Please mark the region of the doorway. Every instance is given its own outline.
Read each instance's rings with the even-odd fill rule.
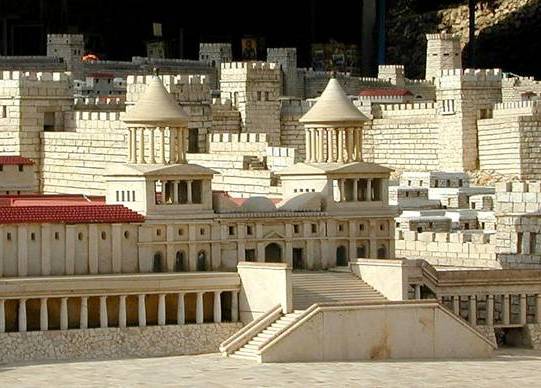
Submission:
[[[336,266],[348,266],[347,250],[345,246],[342,245],[337,248],[336,253]]]
[[[301,248],[293,248],[292,252],[293,260],[293,269],[296,270],[300,270],[305,269],[303,255],[303,249]]]

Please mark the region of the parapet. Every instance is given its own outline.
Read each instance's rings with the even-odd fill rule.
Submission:
[[[436,33],[426,34],[426,39],[429,40],[455,40],[459,41],[461,39],[458,35],[450,33],[440,32],[442,33]]]
[[[298,119],[298,118],[306,113],[310,109],[313,104],[313,102],[307,100],[299,99],[280,99],[280,107],[281,117],[284,118],[289,117]]]
[[[17,80],[22,81],[26,80],[31,81],[67,81],[71,79],[71,73],[67,72],[48,72],[16,71],[4,71],[0,73],[1,80]]]
[[[431,115],[435,116],[437,111],[437,103],[433,102],[425,102],[421,103],[414,103],[392,104],[374,104],[372,107],[372,113],[375,118],[385,118],[406,117]]]
[[[209,143],[267,143],[267,134],[263,133],[239,133],[241,134],[233,133],[214,133],[210,135]]]
[[[441,75],[439,79],[439,87],[443,89],[448,87],[457,88],[465,86],[496,87],[501,87],[502,75],[501,69],[445,69],[441,71]]]
[[[248,71],[256,70],[278,70],[280,66],[276,63],[272,63],[256,61],[254,62],[230,62],[222,63],[221,66],[222,71],[230,69],[240,69]]]
[[[176,85],[180,84],[187,85],[203,85],[208,84],[208,78],[204,75],[160,75],[159,77],[165,85]],[[127,78],[127,85],[140,84],[148,84],[154,76],[152,75],[129,75]]]
[[[495,118],[511,116],[517,117],[518,116],[529,115],[533,115],[537,116],[541,115],[541,101],[537,101],[515,101],[495,104],[493,108],[493,117]]]
[[[398,240],[413,241],[451,243],[470,243],[483,245],[484,244],[492,244],[495,240],[495,233],[476,233],[459,231],[453,232],[423,232],[396,230],[396,239]]]
[[[84,40],[84,35],[80,34],[47,34],[47,39],[50,44],[53,40],[60,41],[60,40],[64,41],[68,41],[66,42],[61,42],[64,43],[69,43],[67,42],[74,43],[72,42],[82,43]]]

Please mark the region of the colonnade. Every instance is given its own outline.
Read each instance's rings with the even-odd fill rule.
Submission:
[[[199,291],[188,293],[196,294],[196,305],[195,324],[204,324],[204,294],[208,292],[213,293],[213,322],[218,323],[222,322],[222,315],[221,294],[225,292],[231,292],[231,322],[239,321],[238,291]],[[90,296],[83,296],[73,297],[65,297],[55,298],[60,300],[60,309],[59,314],[60,330],[67,330],[69,321],[68,299],[79,299],[79,329],[87,329],[89,325],[89,314],[88,301]],[[127,307],[126,302],[128,295],[118,295],[110,296],[100,295],[99,300],[99,328],[111,327],[108,314],[107,303],[108,298],[118,298],[118,328],[127,328]],[[17,327],[19,332],[26,332],[28,328],[27,300],[37,298],[22,298],[17,300],[18,305],[17,312]],[[39,322],[40,331],[49,331],[49,317],[48,300],[54,297],[40,297]],[[137,294],[138,315],[138,327],[147,327],[147,317],[146,294]],[[176,324],[181,325],[186,323],[185,292],[175,293],[177,301]],[[157,315],[157,324],[161,326],[166,325],[166,296],[171,294],[159,293],[158,298]],[[6,332],[6,322],[5,299],[0,299],[0,332]]]
[[[154,188],[158,183],[161,185],[161,189],[159,203],[162,204],[184,204],[201,203],[203,199],[202,182],[201,180],[171,180],[163,179],[155,181]],[[155,201],[159,201],[157,197]]]
[[[317,163],[348,163],[362,160],[362,128],[358,127],[352,128],[308,128],[305,130],[306,142],[306,162]]]
[[[378,190],[373,190],[376,188],[375,185],[381,184],[381,180],[377,179],[367,178],[355,178],[351,179],[339,179],[338,182],[341,202],[348,201],[365,201],[369,202],[374,201],[380,201],[383,199],[377,196],[381,192]],[[348,193],[346,191],[346,181],[351,181],[352,191]],[[362,183],[361,187],[359,189],[359,183]]]
[[[130,127],[128,130],[128,158],[130,163],[135,164],[161,164],[186,163],[186,128],[156,127]],[[166,151],[166,130],[169,135],[169,149]],[[145,136],[149,138],[149,143],[148,147],[145,146]],[[156,143],[156,137],[159,137],[159,147]],[[145,152],[147,147],[149,152]]]

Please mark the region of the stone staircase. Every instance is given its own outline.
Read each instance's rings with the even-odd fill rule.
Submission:
[[[249,342],[230,355],[230,357],[237,358],[255,360],[259,359],[258,351],[262,345],[269,341],[290,325],[294,323],[303,312],[302,310],[295,310],[294,312],[281,316],[271,324],[252,338]]]
[[[388,300],[385,297],[350,271],[325,271],[317,272],[312,271],[308,272],[292,272],[293,296],[293,308],[303,310],[315,303],[338,302],[380,302]]]

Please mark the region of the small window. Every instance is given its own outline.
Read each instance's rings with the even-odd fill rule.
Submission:
[[[9,231],[6,235],[7,240],[10,241],[12,240],[12,236],[10,232]]]
[[[156,236],[161,236],[161,229],[157,229],[156,232]]]
[[[4,106],[1,106],[0,113],[0,118],[6,118],[7,116],[7,108],[4,104]]]
[[[119,202],[120,198],[120,194],[118,190],[116,192],[116,202]]]
[[[458,180],[458,185],[459,187],[463,187],[463,180],[461,179]]]
[[[106,232],[102,231],[101,234],[101,238],[102,240],[106,240],[107,234],[106,236]]]
[[[132,201],[135,201],[136,199],[135,190],[132,190]]]
[[[257,94],[257,101],[261,101],[262,95],[261,91],[258,91]]]
[[[421,186],[422,188],[423,184],[423,180],[420,180],[419,182],[419,186]]]
[[[178,231],[178,235],[181,236],[184,234],[184,230],[181,228],[179,228]]]
[[[127,239],[129,238],[129,231],[125,230],[127,231],[124,231],[124,238]]]
[[[384,224],[380,224],[379,229],[381,230],[379,231],[384,231],[385,229],[385,225]]]
[[[200,234],[201,236],[205,235],[205,229],[204,228],[200,228]]]
[[[79,241],[83,240],[83,233],[79,232],[78,235],[78,239]]]
[[[437,188],[439,187],[439,180],[436,179],[434,183],[434,187]]]
[[[311,232],[313,233],[317,233],[317,224],[313,223],[311,225]]]
[[[411,186],[412,185],[412,181],[410,180],[408,180],[408,186]]]
[[[446,181],[446,187],[451,187],[451,182],[448,178]]]
[[[121,199],[123,203],[125,200],[125,191],[121,191]]]
[[[294,193],[297,193],[299,191],[296,189],[294,189]],[[1,168],[0,170],[1,172]],[[0,167],[1,167],[1,166],[0,165]]]
[[[360,225],[359,223],[359,229],[360,231],[364,231],[365,230],[365,226],[362,222]]]
[[[24,165],[20,164],[19,166],[18,164],[18,170],[19,172],[23,172],[24,168]]]
[[[59,232],[55,232],[54,234],[54,238],[55,240],[59,240]]]
[[[396,222],[396,226],[397,228],[400,227],[400,222]]]
[[[251,235],[253,234],[253,230],[252,226],[248,225],[246,228],[246,231],[247,235]]]
[[[269,101],[270,99],[270,94],[267,90],[265,93],[265,101]]]
[[[128,191],[126,192],[127,196],[127,201],[130,202],[130,191]]]
[[[454,114],[455,112],[455,101],[452,99],[447,99],[442,101],[442,113],[445,114]]]
[[[300,229],[299,225],[298,224],[294,224],[293,226],[293,230],[295,234],[298,234]]]
[[[464,229],[467,230],[471,229],[470,228],[470,227],[469,223],[465,223],[464,225]]]
[[[0,164],[0,171],[3,171],[3,166],[4,165]]]
[[[228,228],[228,232],[230,236],[236,235],[235,234],[235,230],[234,226],[229,226]]]
[[[343,224],[339,224],[338,227],[338,231],[341,232],[344,230],[344,226]]]
[[[32,232],[30,236],[32,241],[35,241],[36,239],[36,237],[35,233]]]

